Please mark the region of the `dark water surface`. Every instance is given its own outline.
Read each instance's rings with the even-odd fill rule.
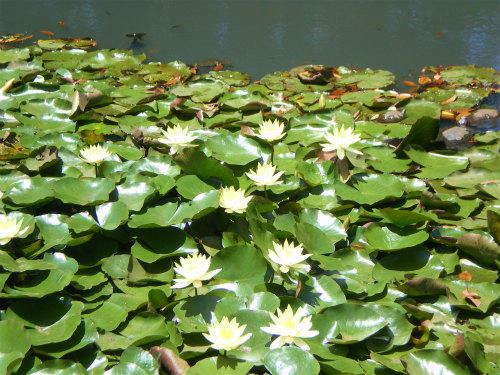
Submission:
[[[152,61],[165,61],[179,60],[191,64],[211,58],[231,61],[233,69],[249,73],[255,80],[265,74],[307,63],[313,63],[333,66],[346,65],[362,68],[369,67],[390,70],[400,78],[414,77],[423,66],[472,64],[500,69],[500,1],[495,0],[246,0],[4,0],[0,0],[0,34],[24,32],[34,34],[34,39],[49,38],[38,30],[54,31],[56,37],[91,37],[97,40],[101,48],[133,48],[138,52],[145,52]],[[142,44],[124,36],[128,33],[146,33]],[[65,21],[65,27],[58,26],[58,21]]]

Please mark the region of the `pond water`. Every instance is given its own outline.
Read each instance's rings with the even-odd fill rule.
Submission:
[[[390,70],[399,78],[413,78],[423,66],[472,64],[500,69],[500,2],[496,0],[418,0],[413,1],[395,0],[214,0],[122,0],[118,1],[90,0],[0,0],[0,33],[30,33],[37,39],[49,37],[38,30],[54,31],[56,37],[91,37],[97,40],[101,48],[132,48],[138,52],[145,52],[152,61],[165,61],[180,60],[191,65],[206,59],[229,60],[233,69],[249,73],[255,80],[272,71],[286,70],[298,65],[311,63],[335,66],[344,65],[362,68],[367,67]],[[125,37],[126,33],[146,33],[141,43]],[[59,26],[61,20],[65,25]]]

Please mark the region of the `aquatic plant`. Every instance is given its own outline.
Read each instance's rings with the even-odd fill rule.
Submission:
[[[500,72],[470,66],[426,67],[407,94],[391,90],[395,78],[389,71],[315,65],[269,74],[254,83],[246,73],[220,70],[204,74],[181,62],[147,63],[144,56],[117,49],[84,51],[96,43],[89,39],[67,40],[49,39],[30,46],[0,50],[0,185],[1,193],[0,224],[0,373],[5,374],[207,374],[361,374],[388,373],[413,375],[499,373],[500,238],[500,134],[495,131],[482,131],[479,113],[485,98],[498,92]],[[465,116],[472,126],[462,127],[455,123]]]

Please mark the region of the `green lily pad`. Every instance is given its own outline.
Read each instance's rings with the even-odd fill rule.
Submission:
[[[270,154],[270,150],[253,139],[240,135],[219,135],[210,138],[207,142],[206,145],[209,150],[214,153],[215,158],[223,162],[233,165],[245,165],[264,156]]]
[[[422,149],[413,147],[409,147],[404,152],[414,161],[424,166],[419,172],[419,176],[422,178],[443,178],[448,176],[453,172],[466,169],[469,163],[468,158],[454,155],[450,155],[428,152],[427,152]]]
[[[388,324],[384,317],[368,307],[352,304],[342,304],[338,306],[330,307],[322,313],[338,323],[338,332],[339,336],[330,340],[331,342],[348,344],[358,342],[367,338]]]
[[[6,374],[11,373],[13,369],[19,365],[30,348],[31,344],[28,332],[24,328],[22,323],[16,320],[2,320],[0,323],[0,371]]]
[[[374,70],[367,68],[369,69],[358,71],[347,71],[343,72],[342,77],[336,80],[338,83],[347,84],[356,84],[359,88],[364,89],[369,89],[384,88],[394,83],[394,75],[388,71],[382,70]]]
[[[201,102],[206,103],[211,102],[215,99],[223,94],[224,88],[222,84],[216,81],[210,80],[198,80],[194,82],[188,84],[184,86],[176,86],[171,89],[170,92],[177,96],[184,97],[189,97],[195,102]]]
[[[123,336],[126,337],[130,345],[141,345],[153,342],[169,336],[168,330],[164,318],[158,314],[146,312],[142,312],[137,314],[129,321],[126,324],[118,333]]]
[[[69,49],[67,48],[86,49],[96,47],[97,43],[93,39],[89,38],[65,38],[63,39],[58,39],[38,40],[37,43],[40,48],[47,50],[55,50],[64,48]]]
[[[91,180],[86,180],[68,177],[65,177],[53,182],[54,197],[59,199],[65,203],[83,205],[94,205],[106,202],[109,198],[109,194],[115,187],[114,183],[109,179],[103,178],[95,178]]]
[[[422,248],[412,248],[395,252],[383,258],[377,263],[373,269],[373,276],[376,280],[388,282],[396,280],[405,280],[411,277],[419,277],[438,278],[444,267],[439,258],[431,254]]]
[[[222,269],[216,276],[217,279],[232,281],[237,281],[239,289],[237,293],[244,296],[253,294],[253,286],[264,282],[264,278],[267,268],[267,263],[261,252],[253,247],[247,246],[233,246],[224,249],[212,258],[211,269]],[[244,267],[234,267],[233,264],[244,264]]]
[[[43,375],[49,373],[55,375],[87,375],[89,374],[83,366],[82,364],[73,362],[73,361],[65,359],[57,359],[46,361],[33,367],[29,374],[32,375]]]
[[[99,224],[103,229],[107,230],[111,230],[115,229],[127,221],[129,215],[129,211],[126,204],[118,201],[119,202],[111,202],[96,206],[95,211],[97,220]]]
[[[189,67],[185,64],[179,61],[176,61],[165,64],[159,63],[150,63],[142,66],[142,68],[139,72],[139,74],[145,74],[144,81],[151,83],[158,81],[164,81],[168,82],[176,78],[176,77],[180,77],[181,81],[187,79],[191,74]]]
[[[396,198],[402,196],[404,189],[402,182],[395,176],[387,174],[381,175],[369,175],[362,174],[358,175],[354,175],[351,180],[354,187],[338,182],[335,183],[335,189],[337,193],[343,200],[352,201],[362,204],[373,204],[382,200],[392,198]]]
[[[472,65],[470,66],[454,66],[447,69],[441,71],[440,74],[442,79],[451,84],[463,85],[467,85],[471,83],[475,80],[481,83],[487,83],[487,84],[500,82],[500,76],[499,72],[495,70],[490,68],[478,67]]]
[[[35,205],[47,202],[53,199],[52,183],[53,179],[36,176],[29,179],[22,179],[12,183],[6,191],[4,197],[7,198],[16,205],[24,205],[28,206]]]
[[[283,374],[294,375],[318,375],[321,367],[314,357],[306,351],[295,347],[283,347],[270,351],[263,359],[263,363],[272,375],[279,375]]]
[[[366,238],[371,247],[380,250],[396,250],[415,246],[427,240],[429,236],[425,231],[415,229],[410,227],[400,228],[395,226],[389,225],[383,227],[375,223],[369,226],[365,233]]]
[[[7,318],[15,319],[21,322],[26,326],[33,329],[28,330],[32,345],[36,346],[46,344],[63,341],[69,338],[80,324],[83,306],[82,302],[74,301],[67,297],[59,297],[55,295],[51,295],[38,299],[27,299],[19,301],[11,305],[5,314]]]
[[[131,346],[124,350],[120,358],[120,362],[109,370],[104,373],[104,375],[119,375],[123,374],[136,375],[154,375],[158,373],[159,367],[159,363],[150,352],[144,350],[136,347]]]
[[[444,374],[462,374],[466,375],[471,373],[466,367],[457,360],[442,350],[432,349],[428,350],[420,350],[404,355],[401,360],[405,366],[405,368],[409,375],[433,375],[437,373]]]
[[[33,349],[38,353],[55,358],[60,358],[67,354],[78,350],[86,346],[95,342],[98,338],[98,334],[93,323],[85,320],[83,320],[69,339],[56,343],[55,343],[38,346]]]
[[[45,253],[43,259],[45,261],[53,264],[58,268],[40,272],[28,279],[26,283],[22,285],[17,285],[13,288],[5,286],[3,291],[14,296],[22,295],[23,296],[42,297],[49,294],[60,291],[71,282],[72,277],[78,268],[78,264],[75,259],[67,257],[62,253],[54,252],[56,253]]]
[[[221,81],[227,85],[232,86],[237,86],[239,87],[248,85],[251,81],[251,78],[249,74],[234,71],[221,70],[223,71],[211,71],[198,77],[200,79],[204,79],[208,78],[209,79]]]
[[[247,374],[249,370],[253,367],[252,363],[230,358],[225,357],[221,356],[211,357],[203,359],[198,362],[186,372],[186,375],[201,375],[210,374],[233,375],[243,375]]]

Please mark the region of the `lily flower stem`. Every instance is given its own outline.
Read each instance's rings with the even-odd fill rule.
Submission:
[[[269,282],[269,283],[273,283],[274,279],[274,274],[275,276],[274,270],[271,274],[271,276]]]
[[[95,176],[97,179],[98,175],[98,165],[99,164],[95,163]]]
[[[194,288],[194,293],[196,297],[197,295],[197,288]]]
[[[264,185],[264,195],[267,200],[268,200],[268,194],[266,185]]]

